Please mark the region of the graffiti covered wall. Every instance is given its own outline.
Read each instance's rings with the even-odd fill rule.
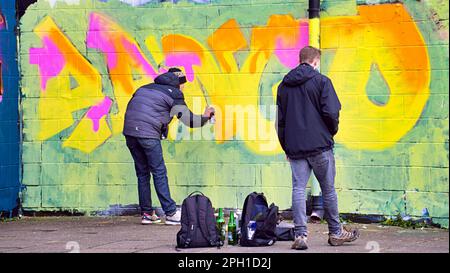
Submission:
[[[189,105],[198,114],[208,103],[218,108],[215,124],[192,130],[173,120],[164,150],[172,193],[178,204],[191,191],[200,190],[209,196],[216,207],[241,207],[245,196],[252,191],[262,191],[282,208],[290,208],[291,184],[290,170],[276,138],[273,107],[277,87],[285,73],[298,64],[298,50],[308,43],[307,1],[166,1],[53,1],[42,0],[28,9],[21,21],[20,47],[23,120],[23,183],[27,185],[25,207],[37,210],[75,209],[82,211],[107,210],[112,205],[137,204],[137,190],[132,160],[121,134],[126,106],[136,88],[151,81],[160,71],[160,64],[183,67],[189,81],[184,91]],[[449,3],[407,1],[403,4],[368,4],[346,1],[323,1],[324,10],[321,21],[322,71],[332,79],[343,106],[341,114],[341,128],[336,138],[337,185],[341,212],[392,215],[400,213],[419,215],[426,206],[437,222],[448,223],[448,14],[436,12],[436,7]]]
[[[20,185],[19,172],[19,153],[20,141],[18,121],[19,120],[18,101],[18,66],[16,57],[17,53],[17,48],[15,30],[16,22],[14,1],[0,1],[0,212],[9,212],[17,206],[17,199]]]

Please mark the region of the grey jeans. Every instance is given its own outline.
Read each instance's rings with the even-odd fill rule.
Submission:
[[[306,195],[305,192],[306,186],[311,174],[313,170],[322,190],[323,203],[325,212],[324,216],[328,224],[329,232],[332,234],[340,234],[341,226],[339,218],[337,194],[334,187],[336,171],[334,154],[332,149],[330,149],[317,155],[297,160],[289,160],[291,164],[293,185],[292,200],[292,205],[294,217],[295,231],[296,236],[307,235]]]

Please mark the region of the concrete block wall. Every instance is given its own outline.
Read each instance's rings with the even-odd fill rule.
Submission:
[[[27,187],[25,207],[31,210],[55,210],[66,209],[90,212],[107,210],[116,205],[137,204],[137,189],[132,160],[121,135],[126,104],[137,87],[151,81],[158,73],[158,64],[183,67],[190,80],[185,91],[189,106],[199,114],[208,102],[220,110],[216,124],[189,131],[175,120],[171,126],[169,139],[163,145],[173,198],[179,203],[192,191],[201,190],[210,197],[215,207],[242,207],[245,196],[252,191],[263,191],[270,201],[285,209],[291,206],[291,173],[276,137],[272,107],[276,89],[284,74],[297,65],[299,49],[308,43],[307,1],[252,0],[212,1],[67,1],[41,0],[29,8],[21,20],[20,51],[21,88],[23,116],[23,182]],[[419,216],[426,206],[436,221],[448,226],[448,14],[441,11],[449,6],[445,1],[366,4],[362,1],[345,0],[341,1],[324,1],[321,23],[322,71],[332,79],[342,103],[341,129],[336,138],[337,185],[341,213],[396,215],[402,213]],[[232,112],[240,110],[247,112],[233,120]],[[153,189],[153,203],[160,206]]]
[[[1,85],[0,98],[0,213],[5,213],[4,215],[8,216],[18,204],[17,200],[20,187],[19,168],[20,147],[18,97],[18,83],[19,79],[17,57],[17,47],[15,31],[16,22],[14,1],[0,1],[0,63],[1,67],[0,78]]]

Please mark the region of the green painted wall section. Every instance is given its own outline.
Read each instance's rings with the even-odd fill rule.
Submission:
[[[251,35],[253,26],[266,26],[272,15],[290,15],[307,23],[307,1],[252,0],[215,1],[205,4],[182,1],[178,3],[151,3],[134,7],[116,0],[105,1],[81,1],[77,4],[67,4],[60,0],[53,6],[44,0],[30,7],[21,20],[20,57],[23,122],[23,182],[27,187],[24,201],[26,210],[53,210],[66,209],[90,212],[104,210],[115,204],[137,204],[137,188],[132,159],[121,134],[113,134],[89,153],[75,147],[63,147],[63,142],[70,138],[90,108],[85,106],[70,111],[74,121],[71,126],[45,139],[39,137],[45,119],[52,115],[57,116],[66,109],[40,109],[58,104],[46,104],[41,101],[67,96],[62,92],[50,93],[42,89],[42,74],[30,55],[30,49],[43,47],[42,33],[35,29],[47,18],[51,18],[68,40],[99,74],[101,81],[101,93],[114,101],[104,122],[112,132],[114,115],[120,111],[117,102],[118,93],[103,53],[86,45],[91,12],[97,12],[108,16],[134,40],[154,67],[158,64],[154,52],[147,47],[145,41],[149,35],[154,35],[157,45],[162,48],[162,37],[171,34],[181,34],[192,38],[208,49],[207,38],[230,19],[235,19],[248,44],[252,43]],[[429,62],[429,97],[414,126],[388,147],[377,149],[356,149],[338,140],[335,149],[337,168],[336,186],[338,190],[340,212],[347,213],[395,215],[399,213],[420,216],[423,208],[428,208],[435,221],[448,226],[449,159],[448,60],[448,1],[437,1],[422,2],[406,0],[404,6],[423,38]],[[179,204],[191,191],[200,190],[210,197],[215,207],[241,207],[247,194],[253,191],[263,191],[270,201],[285,209],[291,206],[291,175],[289,166],[281,152],[265,154],[250,148],[247,140],[234,137],[222,143],[204,140],[165,140],[163,145],[169,176],[169,181],[173,197]],[[258,96],[263,104],[272,104],[272,91],[289,69],[273,54],[265,65],[259,84]],[[323,1],[324,10],[321,17],[325,20],[341,20],[358,14],[357,1]],[[389,85],[384,84],[379,72],[374,69],[364,91],[373,101],[385,103],[389,100]],[[336,50],[324,48],[322,71],[326,74],[331,73]],[[251,50],[246,49],[234,54],[239,66],[243,64]],[[353,70],[342,76],[351,83]],[[152,187],[153,203],[159,206],[155,192]],[[58,85],[50,79],[47,88]],[[77,142],[92,141],[81,137]],[[280,27],[272,26],[274,32],[280,31]],[[337,90],[340,95],[346,90]],[[358,49],[358,42],[352,46]],[[389,72],[396,72],[395,67]]]

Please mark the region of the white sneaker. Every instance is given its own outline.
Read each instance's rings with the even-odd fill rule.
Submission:
[[[177,210],[174,214],[170,216],[166,215],[165,225],[180,225],[181,219],[181,211],[177,209]]]

